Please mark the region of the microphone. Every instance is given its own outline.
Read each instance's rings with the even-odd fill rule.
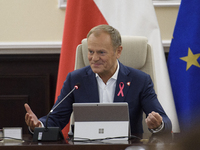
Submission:
[[[33,140],[34,142],[39,141],[57,141],[63,139],[64,139],[63,135],[59,127],[48,127],[47,125],[50,114],[67,98],[73,91],[79,89],[80,87],[80,83],[77,83],[71,91],[56,105],[51,109],[47,116],[46,121],[45,127],[36,127],[34,130]]]
[[[77,83],[74,87],[62,100],[53,108],[51,110],[48,114],[47,116],[45,128],[47,130],[48,129],[47,125],[49,116],[62,102],[75,90],[76,90],[80,87],[80,83]]]

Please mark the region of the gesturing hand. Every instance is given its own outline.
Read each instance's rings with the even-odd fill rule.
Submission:
[[[36,128],[34,127],[41,127],[41,124],[37,117],[32,111],[28,104],[24,104],[24,106],[27,112],[25,116],[25,121],[28,126],[29,126],[32,131]]]
[[[148,114],[148,116],[145,120],[146,123],[149,129],[155,129],[159,127],[161,125],[162,121],[162,116],[161,116],[157,113],[153,111],[152,112]]]

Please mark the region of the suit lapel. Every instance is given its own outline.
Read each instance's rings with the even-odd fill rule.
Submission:
[[[114,98],[114,102],[124,102],[125,100],[125,98],[129,89],[130,83],[131,85],[132,77],[131,79],[128,75],[130,72],[126,67],[119,62],[120,67],[117,80],[116,85],[115,95]]]
[[[130,85],[128,84],[131,84],[132,78],[131,79],[128,75],[130,72],[124,65],[119,62],[120,67],[116,84],[116,86],[114,98],[114,102],[124,102]],[[86,70],[86,74],[87,75],[83,76],[83,81],[86,91],[86,92],[88,96],[88,102],[98,103],[99,102],[99,98],[98,87],[95,75],[92,71],[90,67],[88,68],[90,69]],[[124,88],[123,86],[124,84]],[[123,92],[123,96],[122,94]]]
[[[98,87],[95,75],[92,71],[90,67],[89,71],[88,69],[87,72],[85,76],[83,77],[83,81],[86,91],[86,92],[88,96],[88,102],[98,103],[99,102],[99,98]]]

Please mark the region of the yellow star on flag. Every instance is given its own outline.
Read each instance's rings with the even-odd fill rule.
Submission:
[[[193,53],[189,47],[188,50],[188,56],[182,57],[180,59],[187,62],[186,72],[192,65],[199,67],[200,67],[200,65],[197,60],[200,56],[200,53],[196,54],[193,54]]]

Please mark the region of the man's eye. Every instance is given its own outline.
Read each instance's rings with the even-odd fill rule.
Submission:
[[[105,54],[105,52],[101,51],[100,54]]]
[[[95,53],[93,51],[89,51],[90,55],[91,54]]]

